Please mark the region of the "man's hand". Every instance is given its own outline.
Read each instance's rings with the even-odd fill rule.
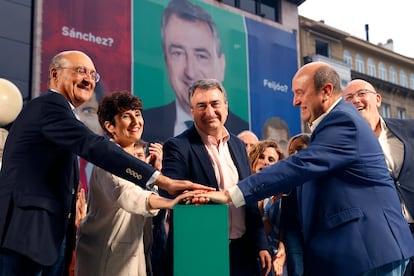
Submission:
[[[195,204],[205,204],[211,201],[215,203],[217,203],[226,204],[231,202],[231,198],[228,192],[226,191],[207,191],[209,192],[195,194],[193,200],[192,198],[192,203]]]
[[[163,189],[166,190],[169,194],[173,195],[177,195],[185,191],[192,190],[196,190],[213,191],[216,189],[211,187],[210,187],[199,184],[194,183],[190,181],[184,180],[175,180],[168,177],[160,174],[157,178],[154,184]]]
[[[261,275],[263,276],[267,276],[270,272],[272,265],[272,258],[268,250],[260,250],[259,253],[259,258],[261,266]]]
[[[79,188],[77,193],[76,202],[76,212],[75,223],[76,227],[80,224],[81,220],[86,216],[87,208],[87,203],[85,194],[85,190],[83,188]]]
[[[278,249],[276,255],[274,256],[272,265],[275,272],[276,276],[278,276],[282,275],[283,271],[283,268],[286,260],[286,256],[285,247],[283,242],[279,242]]]

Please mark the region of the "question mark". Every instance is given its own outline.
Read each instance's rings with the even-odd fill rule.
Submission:
[[[109,38],[109,45],[111,48],[114,40],[112,39],[114,38]]]

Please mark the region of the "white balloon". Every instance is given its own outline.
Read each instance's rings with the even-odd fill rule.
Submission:
[[[17,86],[8,80],[0,78],[0,126],[4,126],[14,121],[22,109],[23,105],[23,101],[22,96]]]

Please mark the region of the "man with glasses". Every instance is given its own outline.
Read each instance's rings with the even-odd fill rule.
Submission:
[[[177,135],[192,126],[192,120],[188,95],[188,89],[194,82],[200,79],[211,78],[218,79],[221,83],[225,78],[226,59],[222,47],[217,27],[210,14],[201,7],[186,0],[171,0],[163,12],[161,23],[162,49],[171,86],[175,94],[175,100],[168,104],[143,111],[143,117],[150,121],[163,118],[155,123],[146,124],[143,138],[147,141],[164,141],[170,137]],[[228,119],[225,126],[235,134],[249,128],[248,123],[229,110]]]
[[[346,101],[353,103],[360,113],[368,122],[371,128],[375,133],[382,147],[387,165],[396,186],[402,206],[403,214],[409,225],[411,231],[414,237],[414,139],[414,120],[409,120],[382,118],[378,110],[381,104],[381,96],[369,82],[359,79],[355,79],[348,84],[344,90],[343,96]],[[412,257],[404,275],[413,275],[413,259]]]
[[[34,99],[26,105],[12,125],[5,145],[2,167],[0,173],[0,275],[63,275],[65,251],[71,254],[73,245],[67,238],[74,236],[74,232],[65,237],[66,232],[73,223],[74,211],[74,200],[79,180],[77,155],[112,173],[135,183],[145,189],[157,185],[172,194],[189,189],[208,188],[186,181],[173,180],[161,174],[151,166],[127,153],[109,140],[92,132],[78,119],[74,109],[89,100],[92,95],[99,76],[92,61],[85,53],[78,51],[66,51],[58,54],[53,58],[49,68],[49,91]]]
[[[196,195],[193,202],[202,203],[211,200],[220,203],[232,203],[238,207],[250,204],[274,194],[289,190],[296,187],[299,216],[304,242],[305,275],[324,275],[347,276],[352,275],[371,276],[375,275],[388,276],[402,275],[410,257],[414,256],[414,240],[401,212],[400,202],[385,162],[380,144],[366,122],[352,105],[344,101],[338,73],[329,64],[321,62],[311,62],[300,68],[292,79],[293,104],[300,108],[302,120],[308,123],[312,132],[308,146],[294,155],[265,168],[261,172],[245,178],[225,191],[215,191]],[[374,95],[368,92],[367,96]]]
[[[225,128],[225,123],[228,117],[228,102],[225,89],[217,79],[203,79],[195,82],[189,90],[189,97],[191,105],[191,111],[194,122],[193,126],[176,137],[168,139],[164,146],[164,155],[162,172],[169,177],[176,179],[185,179],[210,186],[218,190],[223,190],[234,185],[240,180],[248,176],[251,172],[247,154],[243,142]],[[229,263],[231,276],[245,276],[268,275],[271,265],[271,257],[268,251],[268,246],[260,213],[257,204],[253,204],[244,208],[236,208],[229,204]],[[169,241],[167,247],[170,255],[168,260],[173,261],[172,251],[174,226],[170,223]],[[173,269],[170,262],[167,275],[172,275]]]

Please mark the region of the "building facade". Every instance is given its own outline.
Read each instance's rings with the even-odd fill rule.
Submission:
[[[373,84],[382,97],[381,115],[385,117],[407,119],[414,119],[414,59],[403,56],[393,51],[392,39],[388,40],[386,44],[382,45],[375,45],[366,40],[355,37],[347,33],[327,25],[320,21],[315,21],[299,15],[299,23],[300,27],[299,38],[301,61],[302,65],[309,62],[318,60],[327,62],[333,65],[340,73],[342,80],[342,86],[346,86],[349,81],[356,78],[363,79]]]

